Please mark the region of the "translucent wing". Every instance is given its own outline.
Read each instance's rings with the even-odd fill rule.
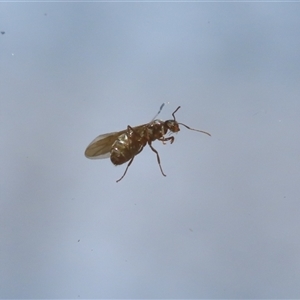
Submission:
[[[112,146],[115,141],[119,136],[127,131],[128,130],[124,130],[122,131],[109,133],[100,135],[97,137],[90,143],[85,151],[85,156],[90,159],[102,159],[110,157],[110,151]],[[131,128],[138,133],[140,133],[143,128],[150,123],[138,126]]]
[[[93,140],[88,146],[85,151],[85,155],[87,158],[94,159],[101,159],[110,157],[110,151],[113,144],[118,137],[120,135],[126,131],[125,129],[124,131],[109,133],[100,135]]]

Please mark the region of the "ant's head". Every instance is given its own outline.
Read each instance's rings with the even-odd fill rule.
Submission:
[[[172,132],[176,132],[180,131],[179,124],[176,120],[175,115],[175,114],[178,110],[180,107],[180,106],[172,113],[173,119],[174,120],[169,120],[165,121],[165,127],[171,131]]]
[[[165,128],[169,129],[172,132],[176,132],[180,131],[179,125],[177,121],[175,120],[167,120],[166,122],[165,120],[164,126],[165,124]]]
[[[201,132],[210,136],[212,136],[207,132],[191,128],[188,126],[182,123],[177,122],[175,117],[175,113],[180,109],[180,105],[172,114],[174,120],[169,120],[165,121],[165,124],[166,128],[173,132],[177,132],[180,131],[179,124],[184,126],[185,127],[190,130]]]

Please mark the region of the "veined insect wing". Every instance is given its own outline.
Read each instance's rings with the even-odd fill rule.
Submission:
[[[93,140],[88,146],[85,151],[85,156],[90,159],[102,159],[110,157],[110,153],[111,147],[114,142],[123,131],[119,132],[116,132],[104,134],[100,135]]]

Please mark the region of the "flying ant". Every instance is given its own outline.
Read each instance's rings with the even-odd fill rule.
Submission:
[[[191,128],[184,124],[176,121],[175,114],[180,108],[180,105],[172,114],[173,120],[162,121],[157,119],[143,125],[132,127],[128,125],[126,129],[122,131],[104,134],[98,136],[91,142],[85,151],[85,157],[92,159],[100,159],[109,157],[114,165],[120,165],[128,161],[129,162],[122,177],[115,182],[120,182],[126,174],[129,167],[132,163],[135,156],[139,154],[147,144],[156,155],[157,159],[162,175],[166,176],[162,169],[159,155],[156,149],[153,148],[152,143],[153,141],[158,140],[165,144],[169,140],[171,145],[175,140],[174,136],[164,137],[169,130],[171,134],[180,131],[179,125],[182,125],[190,130],[197,131],[212,136],[208,132]],[[164,104],[162,104],[159,111],[155,117],[160,113]]]

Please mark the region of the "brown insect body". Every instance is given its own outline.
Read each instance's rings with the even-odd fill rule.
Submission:
[[[135,156],[139,154],[148,143],[152,151],[156,153],[159,166],[162,174],[166,176],[162,169],[158,152],[152,147],[152,142],[156,140],[162,141],[165,144],[167,140],[172,144],[174,140],[174,136],[164,137],[168,132],[176,132],[180,131],[179,124],[180,124],[191,130],[201,132],[210,135],[208,132],[193,129],[184,124],[176,122],[175,115],[180,106],[172,113],[174,120],[160,121],[162,120],[154,120],[149,123],[135,127],[127,126],[127,129],[122,131],[101,135],[91,142],[85,152],[85,156],[92,159],[109,157],[114,165],[120,165],[129,161],[125,171],[121,178],[117,182],[121,180],[125,175]]]
[[[169,123],[159,120],[155,120],[147,124],[134,128],[128,126],[126,131],[118,137],[112,146],[111,153],[110,157],[113,164],[120,165],[128,161],[141,152],[146,145],[152,142],[157,139],[164,142],[166,140],[164,136],[170,128],[166,125]],[[173,128],[174,132],[179,131],[179,126]]]
[[[146,140],[136,132],[134,131],[132,127],[128,126],[127,131],[119,136],[112,146],[110,158],[113,164],[116,165],[120,165],[130,160],[131,159],[140,152],[141,152],[143,148],[146,144]]]

